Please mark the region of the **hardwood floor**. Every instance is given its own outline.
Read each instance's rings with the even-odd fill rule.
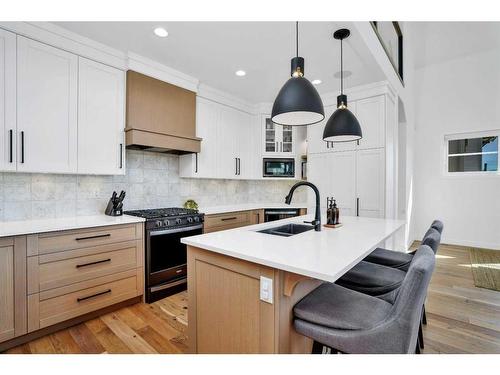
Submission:
[[[436,269],[432,279],[426,304],[428,325],[424,326],[425,353],[500,353],[500,292],[474,287],[469,256],[467,248],[447,245],[441,245],[437,257]],[[128,307],[44,337],[9,350],[8,353],[184,353],[187,349],[187,338],[185,334],[188,322],[187,313],[187,292],[182,292],[150,305],[141,303]]]

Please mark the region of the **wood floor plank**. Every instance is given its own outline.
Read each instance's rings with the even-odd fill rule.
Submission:
[[[118,336],[134,353],[152,354],[159,353],[150,345],[131,328],[121,321],[115,313],[110,313],[112,314],[107,314],[101,317],[102,321],[112,330],[114,334]]]
[[[92,332],[99,342],[104,348],[107,353],[114,354],[131,354],[132,350],[117,336],[111,330],[100,318],[89,321],[85,323],[88,328]]]
[[[69,332],[82,351],[82,353],[93,354],[99,354],[105,352],[105,350],[94,335],[88,328],[85,324],[79,324],[69,328]]]
[[[76,354],[83,353],[79,346],[75,341],[68,330],[62,330],[49,336],[51,342],[57,354]]]
[[[29,346],[31,353],[36,354],[55,354],[57,353],[50,339],[50,336],[44,336],[29,343]]]
[[[169,340],[160,334],[149,326],[145,326],[137,331],[138,334],[159,353],[164,354],[179,354],[183,353],[187,350],[187,346],[183,351],[176,343]]]

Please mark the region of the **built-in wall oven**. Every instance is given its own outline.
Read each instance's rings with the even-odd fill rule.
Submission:
[[[292,209],[265,209],[264,212],[264,221],[267,222],[279,220],[297,216],[301,215],[300,214],[300,209],[296,209],[290,208]]]
[[[263,158],[263,177],[285,177],[291,178],[295,177],[295,159],[291,158]]]
[[[202,234],[203,228],[204,215],[192,210],[188,210],[180,208],[170,208],[166,209],[129,211],[124,213],[146,218],[145,229],[145,297],[147,304],[186,289],[187,285],[187,246],[181,243],[181,238]]]

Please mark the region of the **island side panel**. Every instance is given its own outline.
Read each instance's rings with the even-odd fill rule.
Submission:
[[[275,311],[277,304],[270,304],[260,300],[260,275],[273,279],[274,285],[280,282],[277,278],[278,272],[274,269],[194,247],[188,245],[188,336],[190,353],[274,353],[278,352],[277,327],[277,319],[279,315]]]

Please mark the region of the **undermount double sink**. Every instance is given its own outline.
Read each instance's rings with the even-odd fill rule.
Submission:
[[[263,230],[259,230],[258,232],[268,234],[281,236],[288,237],[308,231],[314,229],[314,226],[310,225],[296,224],[287,224],[276,227],[268,228]]]

